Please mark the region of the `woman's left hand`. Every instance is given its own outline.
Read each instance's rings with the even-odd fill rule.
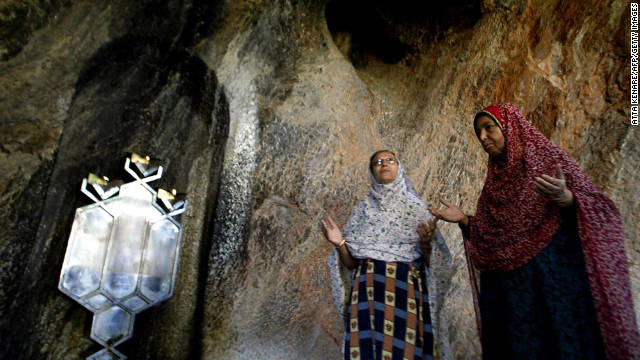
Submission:
[[[573,204],[574,198],[573,193],[567,189],[565,180],[561,165],[557,163],[556,168],[556,178],[545,174],[534,179],[534,183],[538,192],[548,199],[556,203],[561,207],[565,207]]]
[[[417,230],[420,240],[420,246],[424,253],[426,259],[429,259],[431,252],[431,242],[434,237],[436,228],[436,221],[437,220],[433,219],[426,222],[419,223]]]

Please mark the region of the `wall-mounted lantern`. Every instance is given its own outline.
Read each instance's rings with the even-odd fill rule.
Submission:
[[[124,184],[91,174],[83,180],[81,189],[94,203],[77,209],[70,235],[58,286],[60,290],[94,313],[91,338],[106,348],[88,357],[88,359],[127,359],[114,348],[132,336],[136,314],[172,296],[180,253],[182,226],[173,218],[186,210],[187,202],[178,198],[175,191],[154,190],[147,184],[162,177],[163,167],[153,165],[149,158],[134,154],[125,161],[125,170],[134,177],[134,181]]]

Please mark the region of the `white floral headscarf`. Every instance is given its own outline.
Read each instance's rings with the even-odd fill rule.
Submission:
[[[422,251],[419,245],[418,224],[433,218],[426,205],[417,194],[401,163],[398,160],[398,174],[394,181],[388,184],[381,184],[377,182],[371,172],[371,186],[366,199],[358,203],[353,209],[343,232],[347,245],[352,256],[357,259],[363,259],[368,258],[390,262],[397,261],[410,262],[422,256]]]

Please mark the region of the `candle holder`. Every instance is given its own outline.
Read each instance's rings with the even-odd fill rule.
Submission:
[[[175,217],[187,209],[187,201],[173,191],[154,190],[147,184],[162,177],[163,168],[149,158],[133,154],[125,162],[125,170],[135,179],[131,182],[111,181],[107,178],[91,174],[83,180],[81,189],[94,203],[77,209],[71,231],[58,286],[61,291],[94,313],[90,337],[106,348],[86,358],[88,359],[127,359],[115,347],[132,337],[136,314],[171,297],[173,293],[181,245],[182,227]]]

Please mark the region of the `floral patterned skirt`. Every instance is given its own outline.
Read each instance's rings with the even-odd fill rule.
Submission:
[[[416,261],[411,263],[399,262],[390,262],[368,259],[360,262],[354,272],[350,304],[347,309],[347,319],[345,339],[345,359],[379,360],[432,359],[433,349],[433,336],[429,308],[427,288],[422,262]]]
[[[548,246],[533,259],[523,266],[510,271],[482,272],[480,278],[481,284],[479,300],[482,323],[483,359],[605,359],[604,346],[588,281],[580,239],[574,231],[559,230],[554,236]]]

